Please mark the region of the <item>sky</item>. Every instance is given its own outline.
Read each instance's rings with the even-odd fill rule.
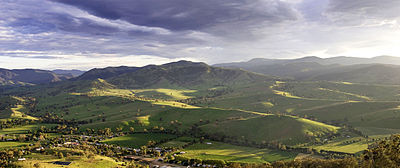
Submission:
[[[0,0],[0,68],[79,69],[83,70],[111,66],[141,66],[149,64],[161,64],[173,61],[184,60],[203,62],[210,64],[249,60],[253,58],[297,58],[307,56],[329,57],[340,56],[370,57],[383,55],[400,56],[400,1],[392,0],[229,0]]]

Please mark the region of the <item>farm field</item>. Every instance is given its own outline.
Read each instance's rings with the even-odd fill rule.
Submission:
[[[260,149],[248,147],[237,146],[224,143],[217,142],[211,141],[206,141],[203,143],[198,143],[190,146],[184,149],[185,154],[182,154],[182,156],[190,158],[195,158],[205,160],[209,159],[224,160],[228,162],[240,162],[261,163],[266,163],[275,161],[280,160],[291,160],[296,157],[297,153],[277,151],[266,149]],[[210,142],[212,144],[206,144]]]
[[[375,142],[371,140],[381,140],[386,138],[390,136],[391,135],[378,135],[374,136],[371,136],[367,138],[358,136],[359,137],[340,138],[327,143],[327,144],[322,145],[310,146],[314,149],[321,150],[325,150],[341,152],[356,154],[368,149],[368,145],[370,144],[370,145],[374,143]]]
[[[36,120],[44,116],[62,120],[57,124],[39,124],[20,126],[0,130],[0,135],[25,134],[29,131],[36,130],[43,126],[48,127],[61,126],[66,122],[81,122],[75,126],[78,132],[84,132],[88,130],[97,134],[109,127],[112,133],[123,133],[124,135],[100,141],[102,143],[125,147],[138,148],[148,145],[150,141],[154,141],[158,147],[175,148],[187,153],[182,156],[207,160],[220,159],[229,162],[264,163],[282,160],[293,160],[299,153],[280,150],[288,146],[328,151],[361,154],[373,140],[368,141],[365,137],[384,139],[392,134],[400,133],[400,126],[396,123],[400,122],[400,102],[396,100],[399,87],[392,85],[372,85],[352,83],[318,81],[308,82],[278,80],[262,81],[251,83],[246,82],[228,85],[196,85],[196,87],[172,87],[168,85],[145,88],[119,88],[119,83],[114,81],[110,83],[106,80],[99,79],[92,81],[77,81],[71,86],[61,83],[41,92],[33,91],[25,99],[33,101],[22,103],[23,99],[14,99],[20,103],[3,112],[6,117],[3,121],[8,120],[6,116]],[[27,144],[16,142],[0,142],[4,148],[12,148]],[[206,139],[213,139],[212,144],[198,143],[201,136]],[[49,133],[47,137],[62,137],[57,133]],[[88,160],[76,158],[76,164],[82,161],[82,164]],[[272,145],[279,144],[279,150],[266,145]],[[267,147],[262,149],[254,148],[260,146]],[[155,132],[170,132],[168,134]],[[244,146],[237,146],[232,144],[240,144]],[[133,128],[135,133],[131,134]]]
[[[121,167],[121,163],[116,162],[114,159],[107,157],[97,155],[92,158],[86,158],[82,156],[73,156],[60,159],[52,155],[46,155],[34,153],[25,157],[27,161],[19,161],[18,160],[17,165],[22,167],[24,168],[28,168],[35,167],[32,165],[38,164],[40,168],[55,167],[59,167],[80,168],[94,168],[92,167],[100,168]],[[54,164],[52,163],[56,161],[67,162],[71,162],[71,164],[67,166]]]
[[[9,148],[14,148],[23,146],[28,145],[29,145],[29,143],[21,142],[14,142],[10,141],[12,142],[0,142],[0,149]]]
[[[307,120],[305,120],[287,116],[271,115],[267,116],[242,120],[230,121],[222,122],[217,124],[213,124],[202,126],[201,128],[206,131],[207,130],[212,133],[222,134],[226,136],[232,136],[237,141],[247,140],[259,143],[265,142],[276,141],[283,142],[286,144],[290,144],[292,145],[305,143],[309,141],[308,137],[322,137],[326,135],[333,134],[337,132],[339,128],[333,126]]]
[[[25,134],[29,132],[27,131],[31,131],[39,129],[43,126],[44,127],[53,127],[57,125],[55,124],[35,124],[31,125],[19,126],[12,128],[7,128],[0,130],[0,135],[4,135],[6,134],[10,135],[17,134]]]
[[[186,137],[179,137],[177,138],[164,143],[160,144],[160,147],[177,148],[182,148],[184,146],[189,144],[189,143],[194,141],[198,141],[198,138]]]
[[[104,140],[103,143],[112,144],[118,145],[126,147],[141,148],[139,147],[147,145],[149,141],[154,141],[158,143],[162,141],[167,141],[167,140],[176,138],[176,136],[174,135],[169,134],[153,133],[137,133],[135,134],[127,135]]]

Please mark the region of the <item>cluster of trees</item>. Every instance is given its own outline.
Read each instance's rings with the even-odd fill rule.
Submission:
[[[83,120],[76,121],[75,119],[69,120],[64,119],[60,117],[57,115],[51,113],[47,113],[39,119],[40,122],[54,124],[60,124],[76,126],[78,125],[87,124],[90,122]]]
[[[176,155],[178,156],[172,156],[170,155],[166,157],[168,159],[164,160],[168,162],[174,161],[174,163],[184,165],[184,166],[195,165],[201,164],[202,165],[210,165],[218,167],[225,167],[227,164],[228,163],[223,160],[219,160],[209,159],[204,160],[200,159],[187,158],[187,157]]]
[[[11,128],[18,126],[28,125],[38,123],[34,120],[22,119],[11,119],[7,120],[1,120],[0,123],[0,129]]]
[[[199,164],[214,165],[218,167],[246,168],[376,168],[396,168],[400,167],[400,135],[395,135],[390,138],[386,140],[381,141],[372,148],[367,150],[359,157],[354,156],[350,156],[340,159],[309,159],[289,161],[277,161],[270,164],[269,163],[263,164],[257,164],[239,163],[235,162],[229,163],[222,160],[208,160],[192,159],[180,156],[176,156],[173,158],[167,158],[172,159],[177,163],[184,165],[193,165]]]
[[[231,93],[234,91],[233,88],[232,88],[228,86],[220,85],[218,86],[217,86],[213,89],[208,89],[206,95],[204,96],[193,98],[186,99],[182,100],[179,100],[179,102],[192,105],[207,104],[214,101],[215,98],[217,97]]]
[[[12,163],[14,162],[15,161],[22,156],[28,154],[26,151],[23,151],[19,149],[2,149],[0,152],[0,167],[18,167]]]

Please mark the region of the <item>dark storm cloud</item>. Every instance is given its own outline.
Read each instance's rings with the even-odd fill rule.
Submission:
[[[289,20],[293,20],[297,19],[297,13],[287,4],[277,0],[135,0],[131,1],[121,0],[106,1],[100,0],[87,0],[83,1],[63,0],[56,0],[56,1],[75,6],[85,10],[94,15],[113,20],[124,20],[136,25],[165,28],[173,31],[188,30],[200,30],[224,24],[238,23],[257,24],[268,21],[274,23]]]

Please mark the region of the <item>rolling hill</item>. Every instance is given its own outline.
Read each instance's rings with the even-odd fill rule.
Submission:
[[[114,67],[100,68],[95,68],[88,71],[75,78],[75,80],[94,80],[98,78],[105,79],[106,79],[123,74],[124,73],[132,72],[137,70],[141,68],[137,67],[133,67],[122,66],[118,67]]]
[[[337,74],[341,77],[361,69],[365,70],[370,69],[379,73],[385,73],[386,69],[393,71],[398,66],[377,64],[353,65],[324,65],[313,62],[302,62],[270,65],[266,68],[277,73],[289,75],[293,70],[300,74],[306,72],[313,75],[303,77],[302,81],[291,79],[273,77],[240,69],[213,67],[206,64],[186,61],[179,61],[161,65],[152,65],[141,67],[110,67],[102,69],[93,69],[74,79],[43,85],[39,85],[14,91],[6,94],[32,98],[34,106],[15,106],[4,111],[4,118],[14,114],[38,118],[49,113],[68,120],[81,122],[79,129],[84,130],[89,129],[120,128],[127,132],[132,126],[136,131],[155,130],[162,128],[170,134],[197,137],[204,137],[229,144],[256,146],[261,144],[278,142],[287,145],[301,147],[313,147],[333,150],[332,144],[344,141],[348,135],[354,138],[365,138],[361,135],[381,136],[399,132],[400,128],[395,124],[398,120],[398,104],[400,87],[392,85],[364,84],[340,82],[319,81],[337,77],[332,74]],[[358,152],[365,149],[364,140],[362,145],[350,150],[351,145],[343,146],[340,151]],[[302,60],[320,60],[317,58],[311,57]],[[134,143],[124,136],[119,139],[127,139],[128,143]],[[280,68],[287,71],[277,72]],[[355,79],[350,77],[341,79]]]
[[[246,62],[240,62],[226,63],[216,64],[213,66],[222,67],[230,67],[243,68],[245,69],[257,66],[271,65],[276,64],[286,64],[290,63],[309,62],[314,62],[323,65],[330,65],[334,64],[343,65],[369,64],[389,64],[400,65],[400,57],[386,56],[380,56],[369,58],[352,57],[342,56],[326,58],[322,58],[314,56],[308,56],[306,57],[294,59],[271,59],[259,58],[255,58]]]
[[[236,69],[229,69],[213,67],[203,63],[198,63],[186,61],[180,61],[161,65],[151,65],[140,68],[132,72],[123,73],[120,75],[105,79],[110,83],[120,88],[208,88],[225,85],[239,85],[249,83],[271,80],[275,79],[272,77]],[[81,75],[85,77],[85,74]]]
[[[84,72],[85,74],[85,71],[77,70],[73,69],[75,70],[66,70],[60,69],[56,69],[51,71],[55,73],[58,75],[67,75],[72,77],[76,77],[82,75]]]
[[[311,74],[307,76],[303,76],[303,79],[312,80],[317,80],[338,81],[343,81],[357,83],[365,83],[388,84],[392,84],[396,85],[400,84],[400,76],[397,74],[400,74],[400,66],[395,65],[377,64],[369,64],[367,65],[359,65],[339,67],[337,69],[323,72],[321,71],[317,73]]]
[[[314,138],[328,136],[337,132],[339,128],[333,126],[295,117],[275,115],[269,115],[261,117],[253,118],[248,119],[236,120],[221,122],[213,124],[206,125],[201,127],[203,129],[216,134],[220,134],[224,135],[228,137],[234,137],[233,139],[239,140],[244,139],[258,143],[276,141],[283,142],[286,144],[291,144],[291,145],[304,143],[309,141]]]
[[[34,69],[15,69],[11,70],[5,69],[0,69],[0,85],[22,85],[43,84],[55,82],[56,82],[67,79],[68,78],[64,76],[60,76],[50,71]]]
[[[255,59],[245,62],[221,64],[217,64],[216,66],[224,67],[239,68],[254,72],[282,77],[288,77],[296,80],[309,81],[341,81],[359,83],[388,84],[400,84],[400,77],[397,75],[400,71],[400,58],[397,57],[381,56],[380,57],[368,58],[344,57],[323,58],[315,57],[307,57],[296,59]]]

